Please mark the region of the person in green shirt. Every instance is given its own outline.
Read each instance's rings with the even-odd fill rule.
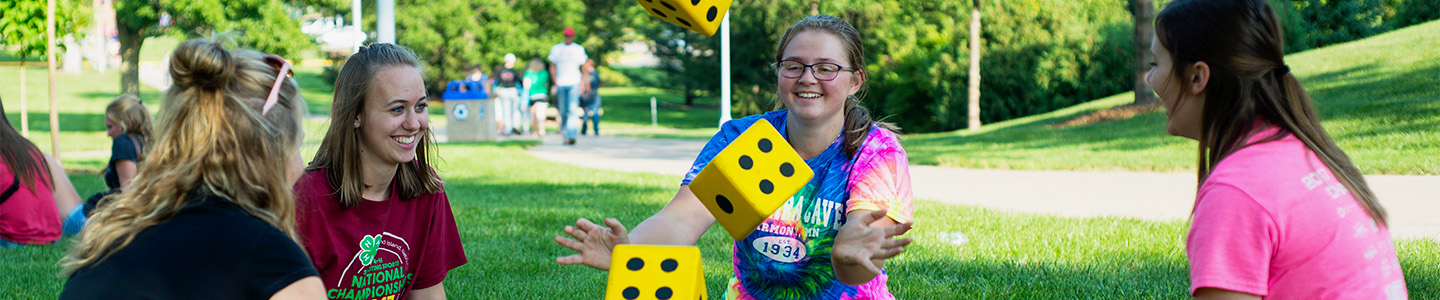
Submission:
[[[526,96],[531,100],[530,112],[532,116],[530,125],[533,129],[531,134],[536,137],[544,136],[545,132],[546,111],[549,104],[548,95],[549,91],[550,76],[543,60],[537,58],[531,60],[523,76],[523,85],[526,89],[528,95]]]

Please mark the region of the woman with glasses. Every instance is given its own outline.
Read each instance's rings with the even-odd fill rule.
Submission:
[[[164,97],[151,150],[128,187],[95,212],[77,244],[62,260],[63,272],[70,276],[59,299],[323,299],[322,283],[299,245],[295,227],[295,202],[290,187],[303,171],[298,149],[303,137],[300,122],[304,107],[296,82],[290,79],[290,63],[279,57],[243,49],[231,50],[214,41],[192,40],[182,43],[172,54],[169,71],[174,83]]]
[[[745,239],[734,242],[734,275],[726,286],[725,299],[894,299],[887,288],[883,261],[902,253],[911,238],[895,239],[909,230],[913,213],[907,157],[890,125],[872,121],[865,108],[858,106],[867,78],[862,45],[858,31],[841,19],[826,14],[805,18],[785,31],[776,54],[779,107],[787,108],[727,122],[702,150],[680,186],[679,191],[667,206],[629,231],[616,219],[606,219],[603,227],[583,218],[563,230],[574,239],[556,236],[555,242],[578,253],[556,259],[561,265],[581,264],[608,271],[613,247],[619,244],[694,245],[716,221],[691,191],[688,184],[723,149],[744,130],[762,118],[773,124],[816,174],[813,179]],[[758,250],[761,243],[784,244],[805,250],[780,253]]]
[[[409,49],[393,44],[375,44],[363,47],[349,58],[336,80],[329,128],[313,160],[295,188],[299,202],[299,229],[311,259],[320,273],[328,296],[334,299],[445,299],[443,283],[449,271],[467,262],[452,212],[442,182],[430,164],[434,159],[428,111],[429,102],[418,58]]]

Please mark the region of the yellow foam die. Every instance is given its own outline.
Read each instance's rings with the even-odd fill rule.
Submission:
[[[614,248],[605,297],[606,300],[624,300],[649,299],[662,300],[671,299],[682,300],[707,299],[703,275],[703,268],[699,248],[691,246],[619,245]]]
[[[806,163],[768,121],[761,119],[740,135],[715,157],[692,181],[689,186],[691,190],[717,220],[737,241],[743,239],[815,176]]]
[[[650,15],[670,23],[678,25],[707,36],[713,36],[718,29],[732,0],[637,0]]]

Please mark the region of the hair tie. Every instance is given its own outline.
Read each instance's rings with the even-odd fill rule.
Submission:
[[[1290,69],[1289,69],[1288,65],[1281,65],[1280,67],[1276,68],[1276,72],[1277,71],[1279,75],[1284,75],[1288,73]]]

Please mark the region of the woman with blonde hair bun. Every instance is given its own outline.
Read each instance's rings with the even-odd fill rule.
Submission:
[[[303,137],[300,121],[305,107],[287,61],[277,56],[243,49],[232,50],[215,41],[192,40],[182,43],[172,54],[170,71],[174,84],[164,97],[150,151],[129,186],[95,212],[76,246],[62,259],[63,273],[69,276],[60,299],[323,299],[322,285],[298,242],[295,228],[294,199],[290,188],[303,170],[298,149]]]

